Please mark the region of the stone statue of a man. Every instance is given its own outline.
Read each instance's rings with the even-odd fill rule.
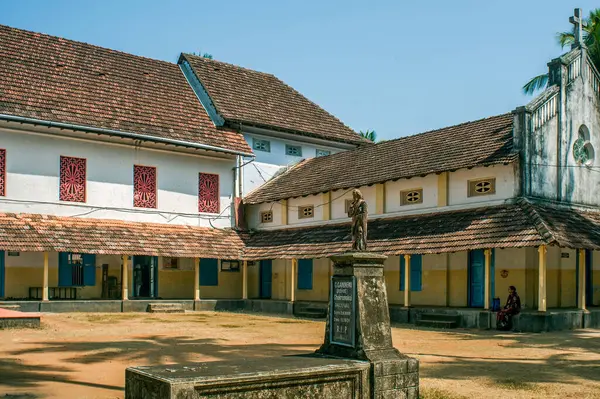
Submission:
[[[367,224],[368,216],[367,203],[364,201],[362,193],[358,189],[354,189],[352,193],[353,199],[348,212],[348,216],[352,218],[352,251],[366,251],[367,247]]]

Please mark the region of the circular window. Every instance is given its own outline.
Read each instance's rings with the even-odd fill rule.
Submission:
[[[589,140],[590,140],[590,136],[589,131],[585,125],[583,125],[579,128],[578,137],[573,144],[573,154],[575,161],[579,164],[588,166],[592,164],[594,160],[595,156],[595,152],[593,147]]]
[[[412,191],[408,193],[407,192],[406,198],[407,202],[412,203],[419,202],[421,196],[419,191]]]

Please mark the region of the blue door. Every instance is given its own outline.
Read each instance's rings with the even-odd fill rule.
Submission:
[[[3,298],[5,295],[5,251],[0,251],[0,298]]]
[[[484,307],[485,274],[485,258],[483,250],[475,250],[469,252],[468,273],[468,301],[469,307]]]
[[[262,260],[260,263],[260,293],[260,298],[265,299],[270,299],[272,295],[272,260]]]

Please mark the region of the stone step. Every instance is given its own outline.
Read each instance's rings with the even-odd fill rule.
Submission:
[[[319,319],[325,319],[327,314],[327,311],[322,309],[312,309],[308,308],[303,310],[297,311],[295,312],[295,316],[304,318]]]
[[[456,328],[459,324],[455,321],[450,321],[430,320],[418,320],[416,323],[417,326],[436,328],[440,328],[447,329]]]
[[[421,313],[419,319],[419,320],[428,321],[439,321],[460,322],[461,317],[462,316],[453,314],[435,313]]]
[[[147,312],[154,313],[186,313],[182,303],[150,303],[147,308]]]

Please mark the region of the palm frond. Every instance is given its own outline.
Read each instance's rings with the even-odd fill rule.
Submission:
[[[523,90],[524,94],[531,95],[537,91],[546,87],[547,86],[549,77],[548,74],[544,74],[536,76],[529,81],[523,86]]]
[[[574,43],[575,41],[575,37],[573,33],[574,32],[560,32],[556,34],[556,38],[558,42],[561,46],[563,48]]]

